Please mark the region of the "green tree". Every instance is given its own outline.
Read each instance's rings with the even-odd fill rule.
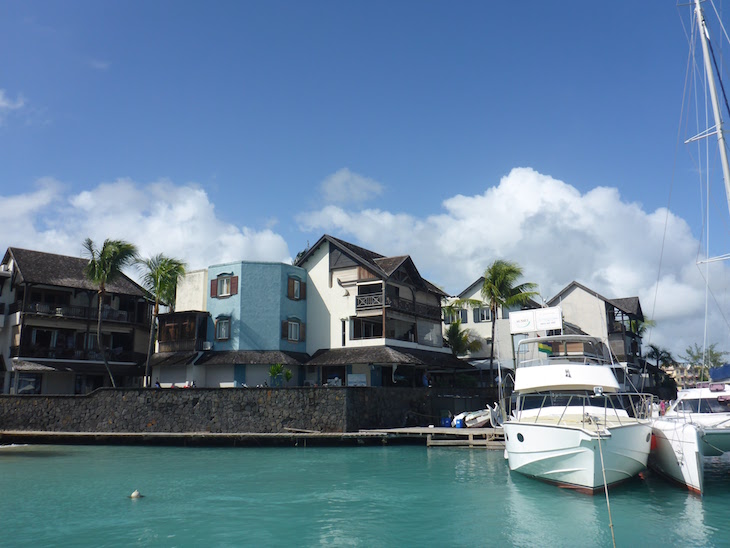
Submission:
[[[122,275],[122,269],[136,260],[137,250],[133,244],[120,240],[114,240],[106,239],[101,248],[97,248],[91,239],[87,238],[83,244],[84,249],[89,261],[85,269],[85,277],[97,287],[98,308],[97,329],[97,342],[113,388],[116,386],[108,361],[107,355],[102,336],[103,303],[108,284],[112,283]]]
[[[656,367],[659,369],[674,364],[675,360],[671,353],[669,351],[654,344],[650,344],[648,347],[648,351],[646,354],[646,359],[656,360]],[[653,375],[654,381],[657,382],[657,380],[661,374],[658,373]],[[641,390],[643,391],[644,387],[645,377],[642,376]],[[644,373],[646,373],[646,364],[644,368]]]
[[[461,321],[457,319],[449,325],[444,336],[444,340],[449,346],[454,356],[464,355],[469,352],[477,352],[482,346],[482,342],[473,336],[470,330],[461,328]]]
[[[150,324],[150,334],[146,360],[144,386],[150,386],[150,361],[156,338],[159,309],[160,305],[168,305],[173,312],[177,285],[185,274],[186,264],[182,261],[159,254],[150,258],[137,260],[137,264],[143,270],[142,284],[149,293],[154,302],[153,315]]]
[[[665,367],[674,364],[675,360],[671,353],[667,350],[651,343],[650,345],[648,345],[649,350],[645,356],[649,359],[656,360],[656,364],[657,368]]]
[[[484,274],[484,280],[481,292],[484,302],[488,303],[491,311],[492,331],[492,342],[490,352],[490,370],[493,370],[493,365],[496,329],[497,311],[501,308],[525,304],[533,297],[539,295],[536,291],[536,284],[529,282],[516,285],[523,272],[521,267],[516,263],[498,259],[493,262],[486,270]]]
[[[720,351],[716,350],[717,343],[713,343],[704,349],[696,343],[685,349],[685,355],[679,356],[682,360],[686,361],[691,365],[702,367],[702,376],[701,380],[709,380],[709,369],[722,366],[726,357],[729,353],[725,351]],[[707,371],[707,376],[705,376],[705,368]]]

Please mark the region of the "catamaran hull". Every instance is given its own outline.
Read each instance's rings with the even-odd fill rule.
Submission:
[[[505,444],[510,470],[532,477],[567,487],[591,493],[634,477],[646,468],[651,444],[651,424],[635,422],[610,428],[608,432],[602,431],[600,439],[595,432],[576,427],[528,423],[513,421],[504,424]]]
[[[719,456],[730,450],[730,428],[699,424],[703,422],[718,421],[716,416],[709,414],[704,417],[692,414],[690,420],[682,417],[657,419],[654,423],[653,430],[656,442],[655,447],[651,452],[649,464],[652,469],[666,476],[695,493],[702,494],[704,489],[704,457]]]

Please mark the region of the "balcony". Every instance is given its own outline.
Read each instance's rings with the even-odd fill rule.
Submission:
[[[44,346],[32,345],[23,345],[19,346],[14,346],[10,348],[11,357],[33,358],[44,359],[61,359],[79,361],[101,361],[103,358],[99,350],[80,350],[72,348],[56,348]],[[134,362],[138,359],[135,352],[120,347],[107,350],[107,354],[108,360],[116,362]]]
[[[167,341],[159,341],[159,353],[186,351],[203,351],[203,344],[205,341],[201,339],[191,339],[187,340]]]
[[[98,308],[68,305],[58,306],[46,303],[35,302],[27,303],[24,308],[22,302],[18,301],[10,305],[9,309],[10,313],[21,311],[27,314],[32,314],[46,317],[91,320],[97,321],[98,317]],[[143,321],[139,322],[135,319],[134,314],[130,315],[127,311],[114,309],[109,307],[102,308],[102,320],[107,321],[127,323],[141,323],[144,325],[149,325],[149,318],[145,318]]]
[[[389,308],[394,311],[426,318],[436,321],[441,321],[441,308],[438,306],[433,306],[420,303],[415,303],[411,300],[403,299],[395,297],[385,297],[385,306],[382,293],[371,293],[373,294],[356,295],[356,311],[361,311],[378,309],[383,308]]]

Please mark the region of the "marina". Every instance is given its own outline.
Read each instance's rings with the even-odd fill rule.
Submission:
[[[37,445],[0,448],[0,511],[9,518],[3,529],[3,544],[10,546],[111,546],[148,545],[161,546],[320,545],[377,546],[612,546],[606,500],[562,489],[510,472],[501,452],[415,446],[309,447],[161,447],[139,446]],[[611,489],[612,521],[618,546],[725,546],[730,535],[730,523],[726,520],[730,489],[726,456],[707,463],[708,488],[701,499],[649,472]],[[143,498],[128,498],[137,489]]]

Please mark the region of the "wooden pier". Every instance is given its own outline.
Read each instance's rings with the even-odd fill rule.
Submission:
[[[289,429],[285,432],[263,433],[159,432],[130,433],[126,432],[61,432],[16,430],[12,431],[0,431],[0,444],[85,444],[216,446],[333,446],[388,444],[424,444],[428,447],[446,446],[480,448],[499,450],[504,448],[502,429],[483,428],[407,427],[402,428],[365,430],[344,433]]]
[[[370,430],[365,432],[378,433],[386,433],[400,437],[412,437],[425,438],[427,447],[449,446],[454,447],[469,447],[473,448],[480,447],[493,450],[504,450],[504,436],[502,428],[460,428],[438,427],[408,427],[404,428]]]

